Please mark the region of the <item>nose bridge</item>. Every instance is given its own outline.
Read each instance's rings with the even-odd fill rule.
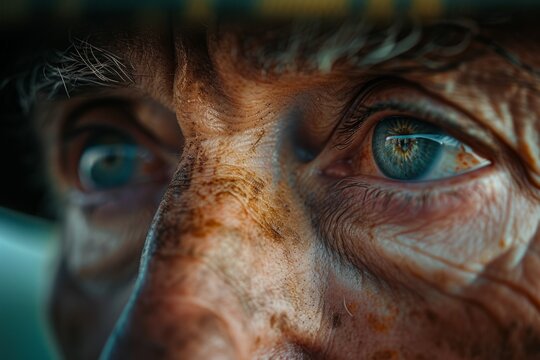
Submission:
[[[249,310],[248,295],[243,291],[248,286],[245,279],[249,278],[247,262],[251,261],[250,249],[256,237],[260,242],[261,237],[253,234],[248,206],[261,194],[262,182],[257,176],[233,165],[212,170],[212,174],[197,172],[196,161],[181,168],[171,183],[153,223],[148,239],[136,293],[109,343],[104,358],[146,358],[150,357],[211,358],[243,358],[247,352],[246,345],[250,343],[246,314]]]

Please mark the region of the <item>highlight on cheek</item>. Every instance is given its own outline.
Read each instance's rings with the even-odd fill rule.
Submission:
[[[472,148],[447,134],[443,130],[436,126],[414,118],[402,116],[391,116],[383,119],[374,127],[372,138],[372,152],[374,161],[381,173],[389,178],[404,181],[437,180],[455,176],[481,168],[490,164],[489,160],[483,158],[474,152]]]

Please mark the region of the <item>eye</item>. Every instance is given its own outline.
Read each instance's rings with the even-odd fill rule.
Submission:
[[[389,116],[380,120],[373,129],[371,141],[371,150],[373,159],[379,171],[385,176],[391,179],[406,181],[438,180],[451,177],[475,170],[489,165],[490,161],[478,155],[467,145],[446,133],[439,127],[412,117],[404,116]]]
[[[144,164],[152,161],[153,158],[150,152],[136,144],[129,136],[113,132],[102,133],[92,137],[83,148],[79,161],[78,170],[80,181],[83,187],[95,190],[100,190],[114,188],[123,186],[137,180],[143,180],[144,175],[140,173]]]
[[[163,174],[164,164],[152,151],[143,145],[139,144],[129,135],[113,129],[100,129],[93,132],[88,138],[81,149],[77,165],[78,179],[82,188],[89,191],[96,191],[120,188],[126,186],[155,180]]]

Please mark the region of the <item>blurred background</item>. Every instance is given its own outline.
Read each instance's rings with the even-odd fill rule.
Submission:
[[[46,311],[48,293],[52,279],[52,270],[54,266],[57,242],[57,230],[50,222],[6,209],[0,207],[0,359],[57,359],[55,348],[49,333]]]

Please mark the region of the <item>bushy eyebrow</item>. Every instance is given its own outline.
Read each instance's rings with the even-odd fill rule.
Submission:
[[[20,96],[21,104],[24,110],[29,111],[39,95],[45,95],[49,99],[61,97],[69,97],[86,89],[108,87],[125,87],[133,84],[134,80],[131,66],[120,57],[110,51],[92,44],[87,40],[75,38],[64,51],[55,51],[45,57],[45,59],[17,78],[16,85]]]
[[[350,73],[361,73],[384,66],[384,72],[395,75],[415,71],[430,73],[443,72],[485,56],[497,55],[510,65],[533,77],[521,85],[537,89],[540,85],[540,70],[524,62],[515,54],[484,34],[484,27],[489,30],[493,26],[487,18],[482,21],[471,18],[433,20],[428,24],[398,19],[394,22],[384,25],[371,23],[367,20],[361,18],[356,21],[346,21],[340,24],[308,23],[293,23],[278,29],[268,28],[261,31],[241,32],[237,34],[237,50],[249,65],[265,76],[269,74],[278,76],[288,73],[329,73],[335,70]],[[497,24],[503,26],[522,26],[517,19],[507,19]]]
[[[308,23],[294,23],[279,29],[268,29],[250,34],[238,33],[240,49],[243,55],[251,64],[267,73],[279,74],[294,71],[311,72],[330,72],[337,63],[360,69],[365,69],[393,60],[413,60],[424,68],[438,69],[445,66],[450,61],[455,61],[456,57],[466,52],[478,33],[480,26],[471,19],[436,21],[429,25],[399,19],[392,23],[384,25],[377,25],[365,19],[349,20],[337,25],[312,22]]]
[[[438,20],[427,26],[403,21],[398,21],[382,26],[376,26],[368,21],[360,19],[356,21],[347,21],[336,25],[313,22],[307,23],[296,22],[281,28],[265,28],[252,32],[241,26],[239,50],[250,64],[266,73],[275,72],[303,71],[330,72],[337,63],[343,64],[357,72],[391,61],[393,73],[415,70],[432,71],[442,71],[478,55],[469,51],[473,42],[483,44],[485,49],[497,54],[513,65],[538,77],[540,71],[529,66],[491,40],[479,36],[480,25],[472,19],[450,20]],[[116,54],[87,40],[74,38],[64,51],[54,51],[16,80],[21,103],[24,110],[29,111],[39,95],[52,99],[70,96],[98,88],[122,88],[135,84],[133,66]]]

